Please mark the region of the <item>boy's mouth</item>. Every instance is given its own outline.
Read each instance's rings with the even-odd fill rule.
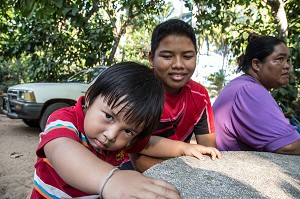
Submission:
[[[180,81],[184,79],[184,74],[175,73],[171,73],[170,75],[172,80],[176,81]]]
[[[95,140],[95,144],[98,145],[96,146],[102,149],[109,147],[108,146],[102,142],[97,139],[93,139]]]

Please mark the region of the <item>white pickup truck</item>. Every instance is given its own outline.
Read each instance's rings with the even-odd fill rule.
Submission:
[[[14,119],[22,119],[27,126],[35,127],[39,127],[43,130],[49,115],[59,108],[66,107],[74,105],[80,96],[84,95],[89,87],[95,80],[101,72],[108,68],[104,66],[99,66],[95,68],[83,70],[71,77],[65,82],[61,83],[35,83],[19,84],[8,88],[7,95],[3,99],[2,112],[8,117]]]

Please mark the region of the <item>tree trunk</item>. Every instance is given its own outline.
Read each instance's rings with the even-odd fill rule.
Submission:
[[[119,33],[117,33],[117,36],[116,35],[115,40],[112,47],[111,52],[109,56],[109,59],[107,60],[107,64],[110,65],[113,63],[113,60],[115,56],[115,54],[117,50],[118,46],[120,42],[120,40],[123,34],[124,35],[126,33],[126,29],[128,25],[128,22],[125,22],[122,26]],[[116,31],[117,32],[117,28]]]
[[[276,0],[278,1],[272,0],[267,0],[267,4],[271,7],[276,24],[277,22],[278,37],[284,40],[285,41],[287,40],[288,32],[288,25],[286,13],[284,7],[284,2],[281,0]]]

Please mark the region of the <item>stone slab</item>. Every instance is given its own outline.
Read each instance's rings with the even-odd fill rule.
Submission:
[[[265,152],[242,152],[244,151],[232,152],[222,152],[222,159],[212,161],[209,156],[204,156],[203,160],[199,160],[195,158],[186,156],[170,159],[154,166],[144,172],[145,175],[160,179],[163,179],[173,184],[180,192],[184,199],[213,198],[263,198],[286,199],[295,198],[300,199],[300,156],[284,155]]]

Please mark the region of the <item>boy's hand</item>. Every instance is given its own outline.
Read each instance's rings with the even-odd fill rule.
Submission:
[[[121,198],[150,199],[154,198],[169,199],[182,199],[178,191],[174,186],[169,183],[165,181],[152,178],[145,176],[138,172],[130,170],[118,170],[120,171],[115,171],[113,175],[108,181],[104,188],[102,195],[104,199],[107,198]]]
[[[183,155],[196,157],[196,158],[200,159],[202,156],[203,155],[211,155],[212,160],[215,160],[216,158],[220,159],[221,158],[221,154],[219,150],[213,147],[207,147],[202,145],[196,144],[192,144],[184,143],[183,150]]]

